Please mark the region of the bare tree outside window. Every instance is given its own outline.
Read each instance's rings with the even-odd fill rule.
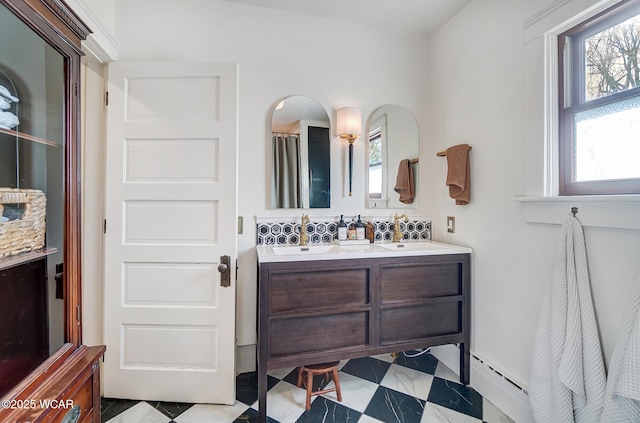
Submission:
[[[586,78],[586,100],[588,101],[632,88],[640,86],[640,65],[639,61],[640,47],[640,17],[636,16],[605,30],[585,40]]]

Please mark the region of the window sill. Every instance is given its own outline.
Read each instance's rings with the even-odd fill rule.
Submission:
[[[577,216],[584,226],[640,230],[640,195],[608,195],[604,196],[520,196],[514,197],[514,201],[523,203],[523,213],[524,221],[530,223],[560,224],[564,222],[566,215],[570,213],[573,206],[578,208]]]

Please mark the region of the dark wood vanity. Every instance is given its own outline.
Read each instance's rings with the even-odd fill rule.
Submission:
[[[445,254],[328,260],[263,262],[259,264],[258,357],[259,420],[266,423],[267,370],[402,351],[454,343],[460,343],[460,381],[467,385],[469,381],[470,359],[470,254]]]

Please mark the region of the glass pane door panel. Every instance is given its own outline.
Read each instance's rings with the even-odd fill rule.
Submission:
[[[65,92],[65,57],[45,41],[4,6],[0,5],[0,285],[0,362],[0,397],[64,344],[64,292],[62,279],[64,242],[64,176],[65,138],[64,128]]]

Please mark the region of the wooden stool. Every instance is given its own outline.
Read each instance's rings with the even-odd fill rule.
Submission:
[[[310,410],[311,396],[313,395],[317,395],[335,391],[337,395],[338,402],[342,402],[342,398],[338,373],[339,361],[325,363],[301,366],[299,368],[297,386],[302,388],[303,382],[307,391],[306,400],[306,410]],[[330,380],[330,374],[332,374],[335,385],[335,388],[322,390],[313,392],[313,377],[316,375],[321,375],[324,374],[327,382]],[[306,372],[306,379],[302,378]]]

